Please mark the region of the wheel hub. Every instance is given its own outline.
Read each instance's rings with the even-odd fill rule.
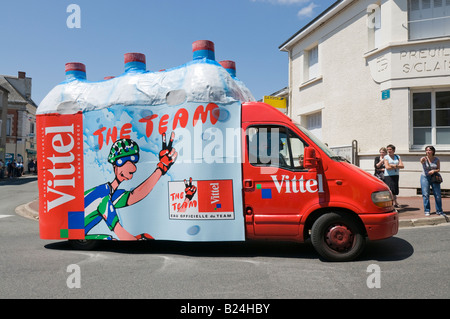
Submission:
[[[326,242],[329,247],[337,251],[343,251],[347,250],[351,248],[353,244],[354,235],[350,229],[344,225],[334,225],[330,227],[326,235]]]

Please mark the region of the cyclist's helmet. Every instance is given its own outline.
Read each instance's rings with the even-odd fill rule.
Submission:
[[[133,163],[137,163],[139,159],[139,147],[137,143],[130,139],[118,139],[112,146],[108,158],[108,162],[114,165],[120,166],[124,165],[128,161],[132,161]]]

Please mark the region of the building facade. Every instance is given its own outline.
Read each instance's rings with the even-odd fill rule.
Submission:
[[[29,161],[36,158],[36,111],[37,107],[31,98],[31,83],[32,79],[26,76],[25,72],[18,72],[18,77],[0,75],[0,114],[0,158],[6,162],[14,160],[19,162],[23,162],[26,170]]]
[[[425,154],[424,149],[426,145],[434,145],[441,162],[441,172],[445,181],[441,186],[444,194],[450,195],[450,0],[339,0],[280,46],[280,50],[289,53],[289,116],[308,128],[332,148],[348,145],[357,145],[357,164],[366,171],[373,173],[374,158],[378,155],[380,147],[392,144],[396,146],[396,153],[402,157],[405,167],[400,173],[400,196],[420,195],[420,176],[422,169],[419,159]]]

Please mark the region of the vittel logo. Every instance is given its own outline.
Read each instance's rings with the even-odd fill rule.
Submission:
[[[220,200],[219,183],[210,183],[211,191],[211,204],[214,204],[219,202]]]
[[[68,189],[75,189],[75,175],[76,171],[74,163],[76,159],[73,150],[75,146],[74,129],[74,124],[67,126],[58,126],[45,128],[45,136],[51,138],[52,156],[46,158],[52,163],[52,168],[47,169],[51,176],[47,174],[47,195],[52,192],[58,196],[52,200],[47,200],[47,210],[49,211],[56,207],[57,207],[74,199],[76,197],[66,193]]]
[[[291,178],[287,175],[281,175],[281,179],[276,175],[271,175],[272,180],[273,180],[278,193],[307,193],[305,192],[312,193],[324,193],[323,184],[323,178],[322,174],[317,174],[317,179],[304,179],[302,174],[299,179],[295,176]]]

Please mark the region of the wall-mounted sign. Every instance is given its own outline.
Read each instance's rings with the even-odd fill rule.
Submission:
[[[263,101],[263,102],[268,104],[278,109],[283,112],[284,110],[285,112],[286,108],[287,103],[286,98],[273,96],[264,96]]]

